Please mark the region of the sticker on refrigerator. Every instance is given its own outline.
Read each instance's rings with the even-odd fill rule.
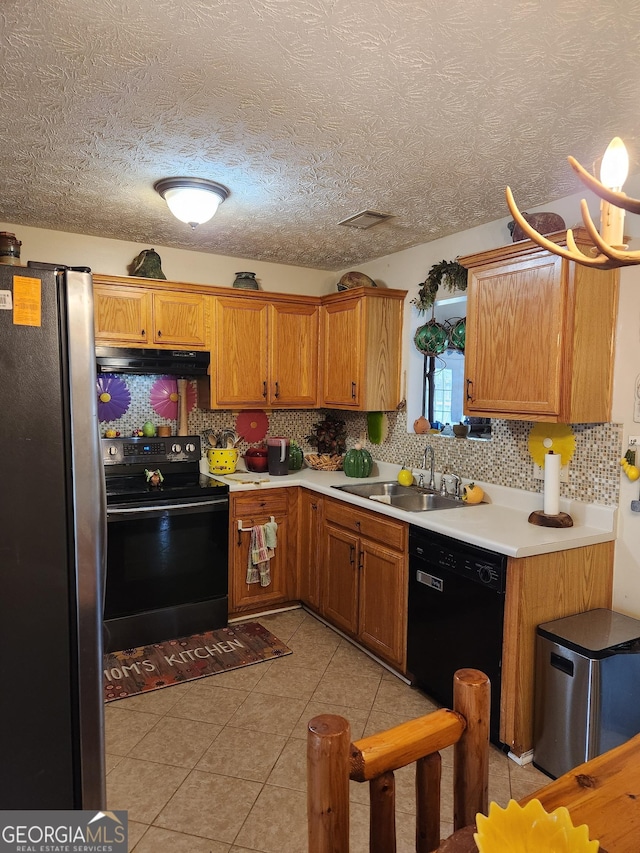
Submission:
[[[0,293],[0,310],[12,310],[12,295],[11,291],[2,290]]]
[[[14,325],[32,326],[41,327],[41,279],[21,276],[13,276],[13,321]]]

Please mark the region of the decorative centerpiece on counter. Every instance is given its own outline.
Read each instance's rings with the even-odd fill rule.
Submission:
[[[310,445],[317,448],[318,454],[309,454],[304,458],[308,465],[316,470],[334,471],[342,469],[343,455],[346,449],[346,437],[345,422],[331,415],[327,415],[324,419],[314,425],[312,434],[308,435],[306,439]]]
[[[373,466],[373,460],[371,454],[358,442],[349,450],[345,454],[343,462],[343,469],[346,476],[357,478],[364,478],[370,476]]]

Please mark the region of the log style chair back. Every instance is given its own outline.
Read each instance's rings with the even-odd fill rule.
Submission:
[[[416,853],[430,853],[440,846],[440,806],[441,750],[454,744],[454,831],[474,823],[477,812],[487,814],[488,793],[490,682],[485,673],[472,669],[460,669],[454,675],[454,710],[442,709],[351,743],[349,722],[338,715],[319,715],[309,721],[307,740],[307,789],[308,853],[349,853],[349,779],[370,784],[370,853],[396,853],[394,771],[411,763],[416,762]]]

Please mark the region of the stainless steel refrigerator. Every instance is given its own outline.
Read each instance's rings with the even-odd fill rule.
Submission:
[[[99,444],[91,276],[86,269],[23,267],[0,264],[0,722],[0,809],[101,809],[105,807],[102,674],[102,613],[105,542],[105,491]]]

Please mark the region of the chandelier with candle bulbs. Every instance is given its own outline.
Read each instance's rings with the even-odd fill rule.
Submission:
[[[530,239],[542,247],[564,258],[593,268],[606,270],[628,265],[640,264],[640,251],[629,251],[624,242],[623,228],[625,211],[640,215],[640,200],[630,198],[621,191],[629,170],[629,159],[625,145],[619,137],[615,137],[609,145],[602,159],[599,180],[586,171],[575,158],[569,156],[568,161],[582,182],[601,198],[600,213],[600,232],[596,227],[589,213],[587,202],[583,199],[580,205],[584,225],[594,244],[591,254],[586,254],[578,248],[571,228],[566,233],[566,248],[544,237],[529,224],[517,207],[510,187],[505,188],[507,204],[514,219]]]

